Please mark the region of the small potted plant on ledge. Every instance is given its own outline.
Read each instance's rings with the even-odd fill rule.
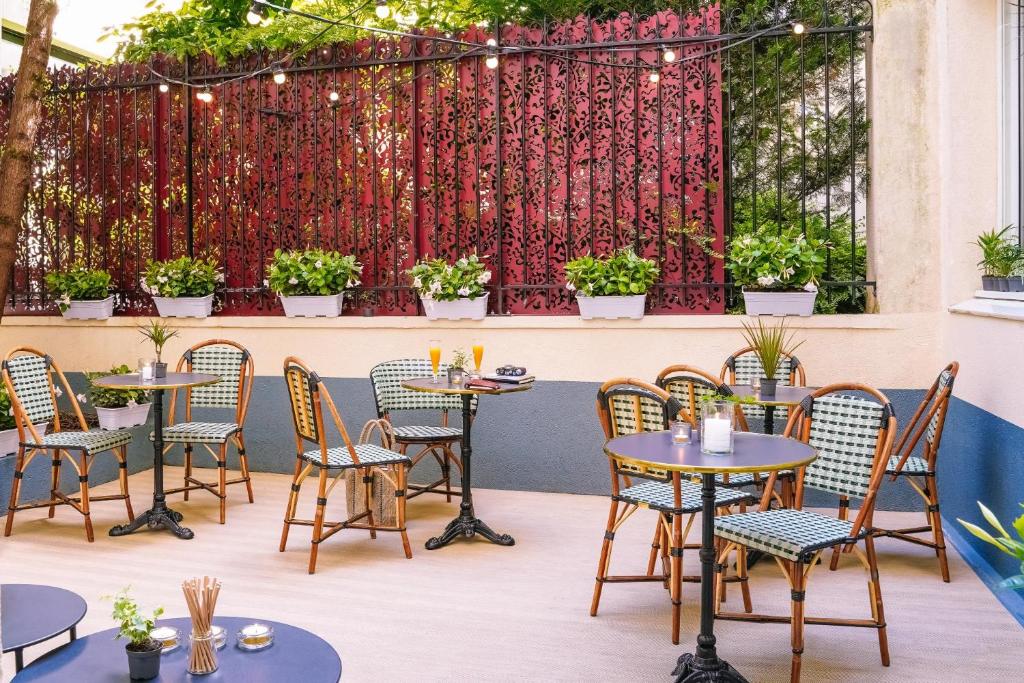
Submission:
[[[813,313],[818,281],[825,269],[828,244],[820,240],[806,237],[799,230],[787,230],[778,234],[763,232],[738,238],[731,243],[726,267],[732,275],[734,283],[742,287],[746,313],[750,315],[790,315],[809,316]]]
[[[19,436],[14,416],[12,404],[6,387],[0,384],[0,458],[17,452],[19,445]],[[45,435],[47,423],[35,424],[35,428],[39,436]]]
[[[129,677],[133,680],[151,680],[159,675],[163,643],[150,637],[156,621],[163,613],[161,606],[154,610],[151,616],[143,616],[135,600],[128,595],[128,589],[123,589],[113,597],[113,610],[112,617],[119,627],[116,638],[128,641],[125,647],[128,659]]]
[[[58,305],[63,317],[67,319],[107,319],[112,317],[114,298],[110,293],[111,275],[102,269],[92,269],[79,265],[66,272],[53,272],[46,275],[45,280],[47,287],[58,295]]]
[[[279,295],[286,317],[337,317],[341,314],[345,289],[359,286],[362,267],[354,255],[343,256],[338,253],[316,249],[301,251],[283,251],[279,249],[274,252],[267,282],[270,289]]]
[[[990,230],[979,235],[975,243],[981,249],[982,259],[978,264],[982,270],[982,290],[987,291],[1016,292],[1024,291],[1024,282],[1017,272],[1024,262],[1024,249],[1009,238],[1008,234],[1014,229],[1014,225],[1008,225],[1001,230]]]
[[[94,379],[106,376],[132,374],[132,369],[123,364],[112,368],[107,372],[86,372],[85,376],[89,383],[89,398],[95,408],[100,429],[112,431],[143,425],[148,421],[150,406],[146,391],[141,389],[126,391],[105,389],[92,383]]]
[[[178,259],[167,261],[149,261],[143,278],[142,289],[151,295],[159,315],[163,317],[187,317],[204,318],[211,315],[215,288],[224,281],[223,274],[218,271],[215,261],[211,259],[200,259],[184,256]]]
[[[407,272],[414,290],[419,294],[428,320],[446,319],[451,320],[467,319],[480,320],[486,318],[488,294],[484,287],[491,280],[491,274],[480,257],[474,254],[460,258],[452,265],[441,259],[420,260]]]
[[[760,381],[760,388],[759,392],[762,398],[771,399],[775,397],[778,378],[779,367],[786,357],[791,355],[803,342],[793,343],[792,335],[786,327],[784,322],[780,321],[778,325],[766,325],[762,319],[758,318],[755,325],[743,322],[744,338],[761,364],[763,375]]]
[[[581,318],[587,320],[598,318],[609,319],[627,318],[640,320],[644,314],[647,292],[657,279],[660,271],[655,261],[638,256],[631,247],[625,247],[606,257],[582,256],[567,262],[565,267],[566,287],[575,292]]]
[[[168,341],[178,335],[177,330],[172,330],[158,321],[150,320],[149,325],[137,328],[143,338],[149,340],[153,344],[156,357],[154,365],[154,378],[161,378],[166,377],[167,368],[167,364],[162,361],[162,352],[163,348]]]

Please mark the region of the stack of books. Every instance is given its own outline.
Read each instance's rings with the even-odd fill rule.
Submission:
[[[535,382],[535,376],[530,374],[519,376],[499,375],[495,373],[486,374],[484,378],[488,380],[508,384],[520,385]]]

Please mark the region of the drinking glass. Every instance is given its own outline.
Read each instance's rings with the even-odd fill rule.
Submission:
[[[473,344],[472,349],[475,367],[475,373],[480,376],[481,373],[482,362],[484,351],[484,347],[482,341],[475,341]]]
[[[437,384],[438,382],[438,376],[441,354],[441,345],[440,340],[429,340],[429,352],[433,375],[432,383]]]
[[[701,413],[701,448],[702,452],[713,454],[727,454],[733,452],[733,440],[735,413],[733,402],[722,400],[710,400],[702,402]]]

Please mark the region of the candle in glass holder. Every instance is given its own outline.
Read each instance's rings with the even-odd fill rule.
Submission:
[[[161,643],[163,653],[170,652],[178,648],[180,641],[180,632],[175,628],[167,626],[157,627],[150,631],[150,638]]]
[[[258,623],[254,623],[246,626],[241,629],[237,636],[238,645],[243,649],[254,650],[261,649],[270,645],[273,640],[273,629],[268,625]]]
[[[727,452],[731,449],[730,440],[732,428],[730,420],[723,418],[710,418],[705,421],[704,428],[702,446],[706,451],[713,452]]]
[[[670,428],[672,441],[675,443],[686,443],[690,441],[691,433],[691,425],[688,421],[678,420],[671,423]]]

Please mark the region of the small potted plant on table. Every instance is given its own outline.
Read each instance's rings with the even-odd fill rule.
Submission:
[[[178,259],[167,261],[149,261],[143,278],[142,289],[151,295],[160,317],[185,317],[206,318],[211,314],[215,289],[218,283],[224,282],[223,274],[218,271],[215,261],[211,259],[200,259],[184,256]]]
[[[760,317],[754,325],[744,322],[743,325],[745,338],[761,365],[763,373],[760,383],[760,394],[762,398],[771,399],[775,397],[780,363],[794,352],[803,342],[793,343],[792,335],[781,320],[778,325],[766,325]]]
[[[167,342],[178,335],[177,330],[172,330],[158,321],[150,320],[149,325],[137,328],[141,335],[146,339],[152,342],[156,356],[156,360],[154,364],[154,378],[160,378],[166,377],[167,368],[167,364],[162,361],[162,350]]]
[[[646,293],[658,278],[660,271],[655,261],[638,256],[630,246],[618,250],[609,256],[597,258],[589,254],[572,260],[565,265],[566,287],[571,291],[575,291],[581,318],[587,320],[598,318],[609,319],[625,318],[638,319],[643,318],[646,301]]]
[[[286,252],[279,249],[274,252],[267,283],[271,290],[279,294],[286,317],[336,317],[341,314],[345,290],[360,285],[359,276],[363,268],[354,255],[343,256],[337,252],[330,252],[318,249]]]
[[[58,305],[63,317],[67,319],[107,319],[112,316],[114,299],[110,292],[111,275],[102,269],[90,269],[80,265],[66,272],[54,272],[46,274],[45,281],[48,288],[58,295]]]
[[[1021,246],[1011,241],[1007,235],[1015,226],[1009,225],[1000,230],[990,230],[979,235],[975,243],[981,249],[982,259],[978,264],[982,270],[982,289],[986,291],[1019,292],[1024,290],[1024,281],[1016,272],[1024,262],[1024,251]]]
[[[473,254],[458,259],[453,265],[442,259],[431,259],[419,261],[407,273],[411,280],[413,289],[419,294],[428,320],[448,319],[453,320],[465,319],[480,320],[486,318],[488,295],[485,286],[492,276],[479,256]]]
[[[19,446],[19,436],[14,416],[12,404],[6,387],[0,384],[0,457],[16,453]],[[35,424],[36,430],[39,436],[45,435],[47,423]]]
[[[731,272],[734,283],[742,287],[746,313],[750,315],[769,315],[780,316],[791,315],[812,316],[817,292],[817,282],[825,270],[828,245],[823,241],[807,237],[797,230],[784,230],[779,235],[765,231],[736,239],[731,243],[726,268]]]
[[[89,397],[96,411],[100,429],[112,431],[143,425],[148,421],[150,406],[146,391],[142,389],[125,391],[105,389],[92,383],[94,379],[105,376],[130,374],[132,370],[125,364],[111,368],[109,372],[89,372],[84,373],[89,383]]]
[[[128,595],[127,589],[123,589],[113,599],[113,610],[112,617],[120,628],[115,638],[128,640],[125,649],[128,657],[129,677],[133,680],[148,680],[158,677],[160,670],[160,658],[163,644],[149,636],[156,622],[164,610],[158,606],[148,618],[142,614],[135,600]]]

